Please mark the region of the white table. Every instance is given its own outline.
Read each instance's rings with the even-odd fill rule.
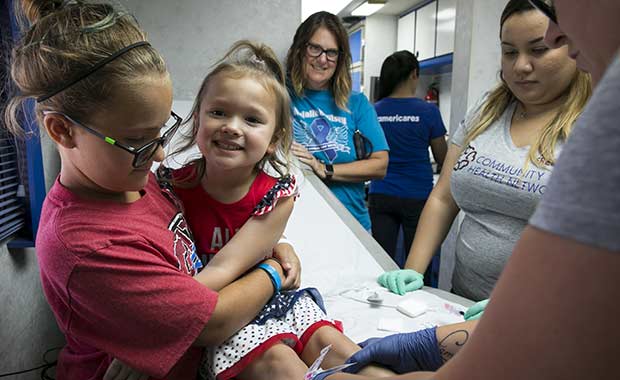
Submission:
[[[413,331],[433,325],[440,325],[463,321],[459,312],[464,310],[474,302],[438,289],[428,288],[400,296],[388,292],[376,283],[376,279],[383,271],[397,269],[396,265],[383,249],[334,196],[321,180],[312,173],[304,172],[305,176],[301,182],[301,197],[296,201],[295,208],[285,231],[287,238],[293,242],[302,262],[302,287],[317,287],[323,295],[330,317],[343,321],[345,333],[355,341],[360,341],[373,336],[384,336],[400,331]],[[427,305],[430,310],[416,318],[410,318],[399,312],[393,307],[405,299],[415,299]],[[366,302],[367,297],[376,291],[383,299],[382,306],[374,306]],[[392,325],[393,330],[378,330],[380,324]]]

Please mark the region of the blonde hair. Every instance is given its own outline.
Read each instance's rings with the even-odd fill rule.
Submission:
[[[200,105],[209,88],[209,85],[215,77],[221,74],[236,78],[250,77],[262,84],[266,91],[273,95],[276,101],[276,125],[271,142],[276,144],[275,152],[266,154],[256,165],[256,169],[263,169],[267,161],[282,176],[288,174],[290,164],[288,157],[292,140],[292,121],[290,107],[290,99],[285,87],[285,76],[281,65],[272,49],[267,45],[246,40],[242,40],[235,43],[221,60],[216,63],[214,69],[207,74],[200,87],[192,108],[190,117],[183,123],[192,123],[192,130],[184,137],[185,143],[171,154],[178,154],[194,147],[199,128]],[[195,186],[205,173],[205,156],[191,161],[186,165],[195,168],[185,177],[172,179],[177,186]]]
[[[531,146],[528,155],[528,159],[525,164],[531,162],[538,167],[555,164],[555,147],[558,141],[565,141],[569,135],[574,123],[581,113],[592,92],[590,75],[577,69],[568,88],[563,94],[567,99],[557,110],[552,120],[542,128],[535,141]],[[479,109],[478,116],[473,120],[472,127],[468,130],[463,147],[467,148],[468,144],[485,131],[502,116],[508,106],[517,100],[503,79],[500,84],[492,90]]]
[[[306,79],[304,75],[303,61],[306,54],[307,45],[314,33],[321,27],[328,29],[334,36],[340,51],[335,72],[330,82],[330,90],[335,100],[337,107],[348,112],[347,104],[352,90],[352,81],[349,69],[351,64],[351,56],[348,35],[344,27],[337,16],[327,12],[321,11],[309,16],[298,28],[296,32],[291,46],[287,54],[286,63],[287,74],[291,83],[292,88],[296,96],[301,97],[303,96]]]
[[[523,174],[531,161],[537,168],[555,164],[555,147],[558,141],[565,141],[569,135],[574,123],[581,113],[592,93],[591,80],[590,74],[577,70],[576,71],[569,86],[560,96],[566,96],[566,101],[558,108],[554,117],[549,123],[542,128],[535,141],[531,146],[528,155],[528,160],[524,163]],[[501,82],[494,88],[479,109],[478,116],[473,120],[472,127],[468,129],[463,147],[463,151],[468,147],[469,143],[485,131],[502,116],[508,106],[517,100],[502,77]],[[513,15],[537,10],[526,0],[510,0],[505,7],[500,18],[500,37],[505,22]]]
[[[50,0],[21,0],[21,16],[25,17],[31,26],[25,30],[23,37],[12,50],[11,76],[20,93],[9,101],[4,115],[7,128],[15,135],[22,136],[23,132],[17,119],[27,98],[45,98],[61,85],[74,79],[77,73],[83,73],[91,69],[95,64],[128,46],[145,40],[146,36],[133,17],[126,12],[106,3],[93,3]],[[164,61],[158,51],[147,44],[130,50],[93,73],[36,104],[35,111],[40,122],[44,110],[51,110],[70,115],[78,120],[87,121],[90,115],[105,106],[115,90],[149,76],[167,77],[168,73]]]

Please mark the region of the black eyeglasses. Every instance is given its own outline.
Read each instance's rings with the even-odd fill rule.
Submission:
[[[341,51],[337,49],[324,49],[319,45],[311,43],[307,43],[307,52],[311,57],[316,58],[320,57],[324,53],[328,61],[335,62],[338,58]]]
[[[552,21],[556,24],[558,23],[556,12],[552,0],[528,0],[532,5],[544,14]]]
[[[139,168],[148,162],[156,152],[159,146],[164,147],[170,142],[171,138],[178,129],[182,122],[182,118],[173,112],[171,110],[171,116],[167,123],[161,128],[166,128],[166,130],[161,137],[159,137],[148,142],[137,148],[124,144],[113,138],[104,135],[96,130],[85,125],[60,112],[48,111],[44,111],[44,114],[58,114],[63,116],[74,124],[79,126],[90,133],[100,138],[109,144],[117,147],[133,155],[134,157],[132,164],[134,168]]]

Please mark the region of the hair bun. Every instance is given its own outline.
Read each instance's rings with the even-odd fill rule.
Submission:
[[[66,1],[62,0],[21,0],[21,5],[22,11],[24,15],[32,25],[42,18],[52,13],[63,6]]]

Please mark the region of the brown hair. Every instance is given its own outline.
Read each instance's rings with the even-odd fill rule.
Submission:
[[[294,92],[298,97],[302,97],[306,81],[303,70],[303,61],[306,54],[306,48],[310,39],[319,28],[323,27],[329,30],[334,36],[336,40],[340,51],[335,72],[330,82],[330,90],[335,99],[336,105],[341,109],[346,111],[348,101],[352,87],[352,82],[349,70],[351,63],[351,56],[347,31],[342,24],[337,16],[323,11],[312,14],[298,27],[291,46],[288,51],[286,61],[286,70]]]
[[[569,86],[561,95],[566,97],[566,101],[559,107],[555,116],[540,132],[535,142],[531,145],[528,156],[528,160],[524,163],[524,170],[531,161],[536,167],[542,167],[546,164],[551,165],[555,163],[555,146],[558,141],[566,141],[574,123],[581,113],[592,92],[590,75],[577,69]],[[467,147],[469,143],[481,134],[502,116],[508,106],[517,100],[505,81],[503,80],[493,89],[480,107],[478,116],[474,119],[472,127],[468,130],[463,148]],[[511,0],[505,7],[500,20],[500,35],[505,21],[513,15],[536,10],[527,0]]]
[[[22,135],[22,130],[18,123],[18,117],[25,99],[45,96],[62,84],[71,80],[76,74],[87,71],[97,63],[129,45],[146,40],[145,34],[131,15],[106,3],[87,3],[82,1],[72,2],[52,0],[21,0],[21,11],[31,26],[25,30],[22,38],[13,49],[12,56],[11,77],[21,93],[10,100],[5,111],[5,121],[8,129],[15,135]],[[86,122],[90,115],[105,106],[115,90],[122,86],[149,77],[167,77],[168,73],[164,61],[158,52],[149,45],[135,48],[104,66],[92,74],[37,104],[35,110],[40,121],[44,110],[52,110],[66,114]]]
[[[276,101],[276,126],[270,143],[276,143],[276,152],[266,154],[261,161],[257,163],[256,168],[261,170],[267,162],[282,176],[288,174],[289,166],[288,156],[292,140],[292,123],[290,107],[290,99],[285,86],[285,73],[273,50],[267,45],[246,40],[242,40],[235,43],[221,60],[216,63],[214,68],[204,79],[193,104],[190,117],[183,123],[192,123],[192,128],[184,138],[184,142],[173,154],[177,154],[191,149],[195,144],[199,128],[200,106],[209,89],[209,85],[216,76],[221,75],[237,78],[250,77],[262,84],[266,91],[273,95]],[[193,165],[194,169],[185,177],[172,180],[179,186],[195,186],[205,174],[205,156],[191,161],[186,165]]]

